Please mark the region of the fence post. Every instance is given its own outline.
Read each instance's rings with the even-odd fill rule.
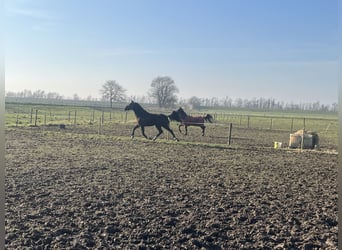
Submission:
[[[35,125],[33,126],[37,126],[38,112],[37,108],[36,110],[35,121]]]
[[[102,111],[102,124],[104,121],[104,111]]]
[[[71,111],[69,111],[68,116],[68,121],[70,121],[70,117]]]
[[[99,125],[98,132],[99,136],[101,134],[102,124],[102,119],[100,116],[99,121]]]
[[[292,118],[291,122],[291,126],[290,133],[294,132],[293,131],[293,123],[294,119]]]
[[[31,108],[30,120],[30,124],[32,124],[33,116],[33,108]]]
[[[46,116],[47,116],[45,111],[44,118],[44,126],[46,126]]]
[[[274,129],[273,128],[273,118],[271,118],[270,130]]]
[[[74,125],[76,125],[76,111],[75,109],[74,118]]]
[[[247,128],[251,127],[250,126],[250,116],[248,114],[247,119]]]
[[[232,128],[232,123],[230,123],[229,128],[228,144],[229,146],[231,144],[231,140]]]

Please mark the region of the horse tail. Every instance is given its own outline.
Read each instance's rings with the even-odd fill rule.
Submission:
[[[213,123],[213,117],[209,114],[207,114],[204,118],[204,120],[209,121],[207,122]]]

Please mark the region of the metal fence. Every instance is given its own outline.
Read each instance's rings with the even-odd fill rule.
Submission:
[[[49,106],[38,106],[18,105],[11,104],[10,106],[6,105],[6,124],[12,126],[44,126],[61,123],[71,125],[92,124],[100,122],[102,123],[115,122],[121,123],[134,122],[135,118],[133,112],[126,112],[121,109],[117,109],[90,107]],[[306,117],[286,117],[259,115],[233,114],[223,113],[213,113],[214,120],[214,124],[207,125],[224,124],[233,124],[234,127],[238,127],[258,129],[283,130],[291,132],[301,129],[314,130],[318,132],[326,132],[331,131],[337,133],[338,127],[338,119]],[[205,115],[200,113],[191,113],[192,116]],[[163,110],[167,114],[172,111]]]
[[[289,138],[289,134],[304,128],[304,129],[317,132],[319,134],[323,144],[328,148],[337,149],[338,127],[338,119],[334,119],[310,117],[300,117],[299,115],[292,117],[246,114],[232,114],[221,112],[212,112],[211,114],[214,118],[214,123],[204,123],[207,128],[205,137],[199,136],[199,130],[191,128],[192,138],[184,136],[183,140],[192,140],[195,142],[227,144],[240,145],[271,146],[274,141],[282,141],[285,145]],[[19,126],[36,127],[40,127],[44,130],[49,127],[52,129],[67,127],[69,132],[73,133],[96,134],[124,136],[129,136],[131,130],[136,120],[134,113],[131,111],[126,112],[121,108],[112,109],[105,107],[85,107],[45,105],[36,105],[6,104],[5,122],[7,127]],[[170,114],[172,110],[153,110],[152,113],[159,113]],[[204,113],[192,112],[190,115],[194,116],[205,115]],[[171,125],[178,130],[175,122]],[[154,134],[153,127],[149,133]]]

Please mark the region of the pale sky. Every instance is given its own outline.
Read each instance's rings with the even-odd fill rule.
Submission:
[[[101,86],[108,80],[115,80],[126,89],[126,95],[147,95],[152,81],[156,76],[171,76],[179,90],[178,96],[184,98],[193,96],[202,97],[234,98],[272,97],[279,101],[308,102],[319,101],[326,104],[337,102],[338,61],[338,0],[153,0],[6,0],[5,5],[5,91],[37,90],[41,89],[47,92],[57,92],[66,97],[71,97],[76,93],[83,98],[90,96],[99,98]]]

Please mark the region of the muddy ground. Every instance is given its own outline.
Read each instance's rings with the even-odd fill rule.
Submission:
[[[64,130],[57,128],[6,128],[6,226],[6,249],[114,249],[337,249],[337,156],[334,152],[336,145],[326,143],[322,151],[273,149],[272,141],[287,141],[288,133],[253,131],[253,140],[248,139],[249,130],[239,134],[240,139],[236,139],[231,146],[220,146],[216,143],[225,143],[227,138],[209,134],[202,138],[194,127],[188,137],[176,133],[182,141],[178,143],[168,140],[165,134],[155,142],[142,139],[138,130],[136,140],[129,140],[131,126],[118,125],[109,129],[103,128],[102,135],[87,132],[86,128],[68,128]],[[213,144],[186,143],[186,140],[209,142]],[[147,132],[154,134],[155,130]]]

